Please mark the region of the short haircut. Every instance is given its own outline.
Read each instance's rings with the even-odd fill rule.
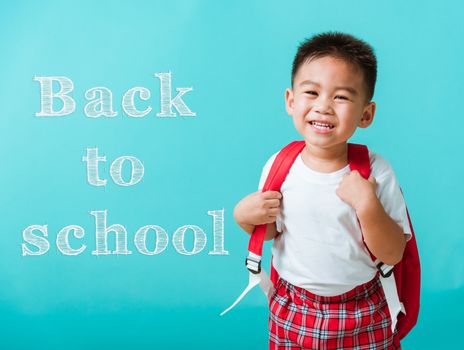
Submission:
[[[377,60],[373,48],[367,43],[349,34],[338,32],[325,32],[313,36],[303,41],[299,46],[293,62],[291,82],[293,88],[294,80],[300,66],[314,58],[319,58],[329,56],[341,59],[360,68],[362,72],[366,88],[366,95],[367,101],[371,100],[374,94],[377,75]]]

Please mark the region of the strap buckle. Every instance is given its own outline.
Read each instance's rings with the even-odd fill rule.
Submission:
[[[246,259],[245,262],[247,268],[251,273],[255,274],[259,274],[261,271],[261,257],[258,256],[252,253],[250,253]]]
[[[394,268],[394,266],[388,265],[380,261],[376,266],[382,277],[387,278],[391,276],[393,272]]]

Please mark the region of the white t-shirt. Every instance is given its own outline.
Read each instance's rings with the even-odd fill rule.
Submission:
[[[370,280],[375,276],[376,268],[365,246],[354,209],[337,196],[336,190],[344,174],[350,172],[349,165],[333,173],[323,173],[312,170],[303,161],[300,154],[294,162],[281,188],[282,197],[281,212],[276,221],[277,230],[282,233],[275,238],[272,247],[273,265],[282,278],[317,295],[330,296],[344,293]],[[370,150],[371,175],[375,177],[377,184],[376,193],[387,214],[402,227],[405,234],[411,234],[404,199],[392,167],[384,158]],[[259,185],[261,191],[277,152],[269,158],[263,169]]]

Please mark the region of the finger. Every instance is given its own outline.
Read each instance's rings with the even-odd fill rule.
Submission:
[[[273,209],[269,209],[268,214],[270,216],[276,216],[280,214],[280,208],[271,208]]]
[[[280,206],[280,200],[278,199],[267,199],[265,202],[266,207],[271,208],[275,208]]]
[[[266,199],[273,199],[277,198],[278,199],[282,198],[282,194],[278,191],[267,191],[263,193],[263,198]]]

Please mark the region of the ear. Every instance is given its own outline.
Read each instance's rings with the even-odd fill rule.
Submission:
[[[360,121],[359,122],[358,126],[362,128],[366,128],[370,125],[372,124],[374,117],[376,109],[376,103],[372,101],[371,100],[364,108],[362,117]]]
[[[285,92],[285,98],[286,110],[289,115],[292,116],[294,111],[294,97],[293,92],[291,89],[287,88]]]

